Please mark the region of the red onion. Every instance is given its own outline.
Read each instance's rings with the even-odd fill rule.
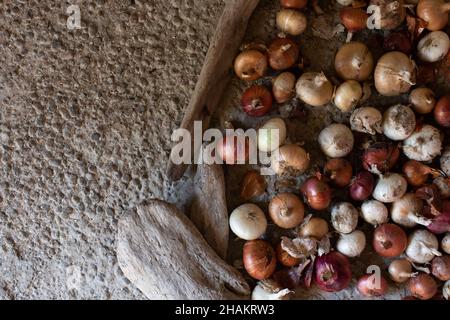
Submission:
[[[350,186],[350,196],[353,200],[358,201],[363,201],[369,198],[373,192],[374,186],[375,181],[373,175],[366,171],[361,171],[356,177],[353,181]]]
[[[380,276],[379,280],[380,280],[379,286],[377,288],[377,284],[376,282],[377,278],[376,275],[372,275],[368,274],[361,277],[358,281],[357,287],[359,292],[364,296],[367,297],[379,297],[385,295],[388,289],[388,283],[384,277]]]
[[[432,298],[437,292],[438,287],[436,282],[433,277],[425,273],[421,273],[416,277],[410,279],[408,284],[408,288],[412,295],[417,298],[421,300],[428,300]]]
[[[364,169],[373,173],[383,173],[387,172],[394,167],[400,155],[400,151],[397,144],[391,143],[376,143],[365,150],[362,157],[363,165]]]
[[[317,257],[315,267],[315,280],[319,288],[325,291],[330,292],[337,292],[342,290],[348,287],[352,278],[352,274],[349,259],[342,254],[334,251],[322,256]]]
[[[272,95],[270,91],[266,88],[262,86],[256,85],[246,90],[243,94],[241,100],[241,104],[243,108],[244,112],[251,116],[255,117],[259,117],[264,115],[269,112],[272,107],[273,101]]]
[[[399,256],[404,252],[407,246],[408,240],[406,234],[403,229],[396,225],[395,224],[385,223],[376,228],[373,235],[373,240],[372,245],[375,251],[381,256],[390,258],[394,257]]]
[[[322,210],[326,209],[329,205],[331,201],[331,190],[327,183],[321,180],[316,177],[312,177],[305,181],[301,188],[301,191],[304,195],[309,206],[313,209],[318,210]]]
[[[432,261],[432,274],[438,279],[442,281],[446,281],[450,280],[450,255],[446,255],[439,257],[435,257]]]
[[[450,211],[446,210],[448,211],[444,211],[433,219],[431,224],[427,226],[428,230],[435,234],[442,234],[448,232],[450,232]]]

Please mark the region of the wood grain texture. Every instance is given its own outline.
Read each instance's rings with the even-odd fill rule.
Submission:
[[[259,2],[259,0],[228,0],[217,26],[215,33],[213,37],[200,75],[193,94],[184,115],[180,128],[189,130],[193,137],[193,129],[194,121],[204,121],[203,128],[205,130],[209,124],[209,119],[215,110],[232,75],[232,64],[242,42],[246,31],[248,22],[254,10]],[[183,175],[187,168],[186,164],[176,165],[169,161],[167,171],[167,175],[170,180],[179,180]],[[193,150],[194,155],[197,150]]]
[[[197,166],[197,170],[194,182],[194,194],[190,210],[190,218],[209,244],[221,258],[226,259],[229,235],[228,218],[228,213],[226,201],[225,182],[222,166],[217,164],[209,165],[203,164]]]
[[[139,206],[136,211],[121,218],[118,227],[117,250],[118,263],[125,276],[150,299],[187,299],[191,300],[228,299],[248,299],[250,292],[250,288],[240,273],[221,259],[207,243],[200,233],[188,218],[174,206],[160,200],[151,200],[148,204]]]

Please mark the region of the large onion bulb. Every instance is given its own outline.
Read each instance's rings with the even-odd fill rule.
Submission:
[[[323,106],[327,104],[331,101],[333,94],[334,89],[332,84],[323,73],[312,72],[308,72],[301,75],[296,85],[296,91],[299,98],[304,102],[312,106],[318,107]]]
[[[360,42],[351,41],[345,44],[339,48],[335,58],[335,67],[336,71],[341,78],[345,80],[352,80],[363,81],[367,80],[372,73],[374,66],[373,56],[366,45]]]

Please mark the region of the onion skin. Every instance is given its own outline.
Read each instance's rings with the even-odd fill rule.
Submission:
[[[372,245],[374,249],[381,257],[390,258],[400,256],[405,250],[407,246],[408,240],[405,232],[398,226],[394,224],[386,223],[376,228],[373,235],[373,240]]]
[[[278,226],[284,229],[290,229],[296,227],[303,221],[305,209],[302,201],[295,195],[291,193],[281,193],[276,196],[272,198],[269,204],[269,214],[273,222]]]
[[[287,252],[284,250],[282,249],[281,242],[277,245],[276,249],[277,261],[284,266],[288,267],[292,267],[300,263],[301,261],[300,259],[293,257]]]
[[[334,97],[334,103],[338,109],[339,109],[343,112],[350,112],[353,108],[357,106],[363,95],[363,90],[361,86],[358,81],[352,80],[348,80],[343,83],[337,87]]]
[[[286,125],[283,119],[279,118],[273,118],[264,123],[264,124],[258,131],[258,150],[264,152],[271,152],[276,150],[282,145],[283,145],[286,139],[287,131]],[[276,137],[278,137],[278,141],[274,141]]]
[[[234,67],[235,72],[238,77],[243,80],[248,81],[253,81],[258,79],[262,77],[266,72],[268,67],[268,63],[267,56],[259,51],[255,50],[245,50],[239,54],[235,60]]]
[[[382,123],[384,135],[390,139],[395,141],[399,141],[407,139],[414,131],[416,127],[416,118],[414,113],[410,107],[403,105],[400,104],[389,107],[384,113],[383,116],[383,123]]]
[[[311,208],[315,210],[325,210],[330,205],[331,201],[331,190],[327,183],[315,177],[312,177],[307,180],[303,184],[300,191],[302,192],[306,199],[306,201]]]
[[[430,174],[432,174],[437,177],[441,173],[437,170],[433,169],[426,165],[418,161],[414,160],[408,160],[403,166],[402,170],[406,179],[410,185],[417,187],[423,186],[427,181]]]
[[[360,278],[359,278],[357,286],[358,290],[363,296],[368,297],[380,297],[385,295],[388,290],[388,283],[384,277],[380,275],[380,287],[376,289],[375,283],[375,279],[376,279],[374,275],[365,275]]]
[[[374,199],[384,203],[391,203],[401,198],[405,195],[408,186],[406,179],[402,175],[395,173],[389,173],[379,177],[379,178],[372,195]]]
[[[380,111],[372,107],[363,107],[355,110],[352,114],[350,118],[350,122],[352,131],[362,132],[363,133],[367,133],[371,135],[374,135],[378,133],[382,133],[382,125],[383,117]]]
[[[450,127],[450,94],[448,94],[439,99],[434,110],[434,117],[437,123],[441,126],[446,128]]]
[[[342,254],[334,251],[322,256],[317,257],[315,264],[315,281],[319,288],[324,291],[331,292],[337,292],[342,290],[348,287],[352,278],[352,274],[349,259]]]
[[[422,264],[429,263],[436,256],[441,256],[442,254],[438,251],[439,243],[435,235],[426,230],[422,229],[419,229],[414,231],[409,235],[408,240],[408,244],[405,252],[411,262]]]
[[[422,87],[412,90],[409,96],[409,102],[414,110],[416,112],[420,114],[427,114],[431,112],[436,105],[436,101],[434,93],[431,89]]]
[[[273,83],[272,92],[273,90],[273,95],[277,103],[283,103],[289,101],[295,94],[295,87],[296,79],[295,75],[290,72],[284,72],[279,75],[274,79]]]
[[[301,147],[297,145],[293,144],[286,144],[279,148],[278,152],[273,154],[271,160],[271,165],[276,174],[280,176],[297,176],[302,174],[309,168],[310,164],[310,157],[308,153]]]
[[[416,298],[423,300],[428,300],[434,297],[437,292],[437,284],[435,280],[430,276],[424,273],[422,273],[415,277],[410,279],[408,284],[408,288],[412,295]]]
[[[347,80],[366,81],[372,73],[374,66],[374,60],[372,55],[367,46],[360,42],[351,41],[345,44],[339,48],[335,58],[335,69],[340,78]]]
[[[231,214],[229,220],[229,224],[232,231],[235,235],[242,239],[247,240],[254,240],[258,238],[264,234],[267,228],[267,221],[264,213],[257,205],[248,203],[249,204],[244,204],[235,209]]]
[[[443,141],[441,132],[436,128],[430,125],[426,124],[417,130],[410,136],[404,140],[402,148],[404,153],[409,159],[426,162],[431,161],[435,158],[441,154],[442,146],[442,141]]]
[[[331,221],[333,226],[335,230],[339,232],[339,233],[348,234],[352,232],[356,229],[358,222],[358,212],[352,204],[348,202],[341,202],[336,204],[333,208],[331,212]]]
[[[376,143],[370,146],[364,152],[362,156],[362,161],[364,169],[370,172],[375,173],[386,173],[394,167],[398,160],[400,156],[400,150],[397,144],[386,142],[382,142],[380,143]]]
[[[408,56],[401,52],[397,51],[393,51],[385,54],[379,59],[374,73],[375,83],[375,87],[380,94],[386,96],[395,96],[409,92],[411,86],[415,84],[416,80],[416,68],[414,63]]]
[[[441,31],[434,31],[421,38],[417,46],[417,54],[420,60],[430,63],[434,63],[440,61],[446,57],[450,47],[450,41],[449,37],[445,32]]]
[[[324,168],[324,172],[326,176],[330,178],[336,186],[340,187],[344,187],[350,184],[352,177],[353,173],[353,169],[349,161],[345,159],[341,158],[335,158],[327,161],[327,162]]]
[[[296,42],[288,38],[278,38],[271,43],[268,50],[269,62],[272,69],[277,70],[283,70],[287,69],[291,67],[298,61],[299,55],[299,47]]]
[[[420,0],[417,6],[416,12],[418,17],[427,22],[426,28],[431,31],[435,31],[443,29],[448,23],[448,11],[450,11],[450,5],[442,0]]]
[[[256,85],[246,90],[242,96],[241,100],[241,104],[244,112],[253,117],[260,117],[268,113],[272,107],[273,99],[270,91],[266,88],[262,86]]]
[[[316,217],[312,217],[307,223],[303,225],[299,228],[298,233],[300,237],[312,237],[318,240],[320,240],[327,235],[329,231],[328,222],[325,220],[321,218]]]
[[[368,199],[371,195],[373,191],[375,182],[373,175],[366,171],[361,171],[356,177],[353,181],[350,187],[350,196],[353,200],[358,201],[364,201]]]
[[[274,273],[276,266],[276,261],[275,252],[269,243],[263,240],[253,240],[245,243],[243,250],[243,260],[244,266],[248,274],[253,278],[259,280],[263,280],[267,279]]]
[[[294,9],[300,9],[304,8],[307,5],[308,1],[309,0],[281,0],[280,3],[283,8]]]
[[[340,20],[347,30],[351,33],[366,29],[367,25],[368,16],[364,9],[359,8],[347,7],[343,7],[340,12]]]
[[[450,257],[449,255],[445,255],[440,257],[436,257],[432,260],[432,264],[431,268],[433,276],[442,281],[446,281],[450,280]]]
[[[334,158],[339,158],[344,157],[351,153],[354,146],[354,137],[352,132],[345,124],[335,123],[328,126],[321,131],[319,135],[318,140],[320,146],[323,153],[329,157]]]

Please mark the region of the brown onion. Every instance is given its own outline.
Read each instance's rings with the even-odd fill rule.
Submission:
[[[288,267],[292,267],[300,263],[301,259],[293,257],[286,251],[282,248],[281,242],[277,245],[276,249],[277,261],[284,266]]]
[[[435,107],[434,112],[434,117],[437,123],[442,126],[446,128],[450,127],[450,94],[448,94],[440,98]]]
[[[383,276],[369,275],[369,274],[361,277],[358,281],[357,287],[359,292],[366,297],[380,297],[386,294],[388,290],[388,284],[386,280]],[[378,277],[380,282],[378,287],[376,281]]]
[[[404,5],[404,0],[371,0],[370,3],[372,5],[378,6],[380,13],[380,19],[378,27],[385,30],[390,30],[394,29],[398,27],[402,24],[406,17],[406,9]]]
[[[427,22],[426,28],[431,31],[435,31],[443,29],[448,23],[448,13],[450,10],[450,4],[442,0],[420,0],[417,6],[417,16]]]
[[[417,275],[417,274],[413,272],[412,266],[410,262],[406,259],[402,258],[403,259],[398,259],[391,262],[389,266],[388,271],[392,280],[397,283],[403,283],[407,281],[411,278]]]
[[[425,273],[421,273],[416,277],[410,279],[408,284],[408,288],[412,295],[417,298],[423,300],[428,300],[432,298],[437,292],[437,283],[432,277]]]
[[[277,13],[276,18],[276,23],[278,28],[283,32],[293,36],[297,36],[301,34],[306,30],[307,26],[307,18],[303,13],[296,10],[290,9],[282,9]]]
[[[295,195],[291,193],[280,193],[271,200],[269,204],[269,214],[273,222],[278,226],[282,228],[287,229],[293,228],[299,225],[303,221],[305,209],[302,201]]]
[[[290,72],[284,72],[277,76],[274,80],[272,89],[274,98],[275,98],[276,102],[281,103],[287,102],[290,99],[295,95],[295,87],[296,79],[295,75]]]
[[[308,153],[301,147],[297,145],[293,144],[287,144],[279,148],[277,152],[274,153],[271,159],[271,166],[277,175],[284,176],[297,176],[305,172],[308,168],[310,164],[310,157]]]
[[[340,19],[342,23],[348,31],[347,39],[346,43],[350,41],[353,33],[362,30],[366,29],[368,16],[365,10],[359,8],[347,7],[343,7],[340,12]]]
[[[429,176],[431,175],[435,178],[443,174],[442,172],[436,169],[434,169],[418,161],[414,160],[409,160],[404,164],[403,168],[403,172],[405,177],[410,185],[417,187],[424,185],[428,179]]]
[[[365,150],[362,156],[362,160],[364,169],[370,172],[375,173],[383,173],[387,172],[394,167],[398,160],[400,156],[400,152],[398,144],[387,142],[380,142],[371,145]]]
[[[409,96],[409,101],[414,111],[420,114],[426,114],[431,112],[436,105],[436,101],[434,93],[431,89],[422,87],[412,90]]]
[[[341,46],[338,51],[335,58],[335,69],[339,76],[340,77],[345,80],[350,80],[363,81],[367,80],[372,73],[374,66],[373,56],[365,44],[358,42],[352,41]]]
[[[408,92],[413,84],[414,85],[416,81],[416,68],[415,64],[408,56],[401,52],[397,51],[393,51],[385,54],[379,59],[376,67],[374,76],[375,80],[375,87],[380,94],[386,96],[393,96],[402,94]]]
[[[270,45],[268,50],[269,62],[270,66],[275,70],[282,70],[287,69],[291,67],[298,61],[299,55],[299,46],[292,40],[288,38],[278,38],[273,41]]]
[[[271,93],[268,89],[264,87],[259,85],[255,85],[247,89],[243,94],[241,100],[241,104],[244,112],[251,116],[255,117],[259,117],[264,115],[268,113],[272,107],[273,99]]]
[[[358,201],[363,201],[368,199],[372,193],[374,188],[375,181],[374,180],[373,175],[366,171],[362,171],[354,178],[350,186],[350,196],[353,200]]]
[[[256,50],[245,50],[239,54],[235,60],[234,67],[235,72],[238,77],[243,80],[250,81],[256,80],[263,77],[267,70],[268,64],[267,56],[261,52]]]
[[[301,191],[304,195],[308,204],[312,209],[319,210],[324,210],[330,205],[331,201],[331,190],[326,181],[320,180],[316,177],[311,177],[303,183],[302,188],[301,186]]]
[[[398,226],[394,224],[389,223],[385,223],[376,228],[373,235],[373,240],[372,244],[374,249],[380,256],[390,258],[394,257],[399,256],[404,252],[407,246],[408,240],[405,232]]]
[[[327,235],[329,231],[328,222],[325,220],[321,218],[316,217],[312,217],[304,224],[299,228],[298,233],[300,237],[312,237],[318,240],[320,240],[325,236]]]
[[[440,257],[435,257],[432,261],[432,272],[433,276],[442,281],[446,281],[450,280],[450,257],[449,255],[445,255]]]
[[[308,1],[309,0],[280,0],[280,3],[283,8],[296,9],[300,9],[304,8],[307,5]]]
[[[340,187],[344,187],[350,184],[352,177],[353,173],[353,169],[349,161],[345,159],[341,158],[334,158],[336,159],[331,159],[326,162],[324,169],[324,174],[332,180],[336,186]]]
[[[324,73],[310,72],[306,72],[301,75],[296,84],[296,88],[297,96],[304,102],[312,106],[317,107],[323,106],[327,104],[332,100],[333,94],[334,89],[332,84],[327,78]]]
[[[245,202],[253,198],[260,196],[265,193],[267,184],[263,176],[259,172],[255,170],[251,170],[246,173],[242,181],[241,186],[240,196]]]
[[[274,273],[276,266],[276,258],[275,253],[273,249],[269,243],[263,240],[253,240],[245,243],[243,250],[243,260],[244,266],[248,274],[253,278],[258,280],[262,280],[267,279]]]

